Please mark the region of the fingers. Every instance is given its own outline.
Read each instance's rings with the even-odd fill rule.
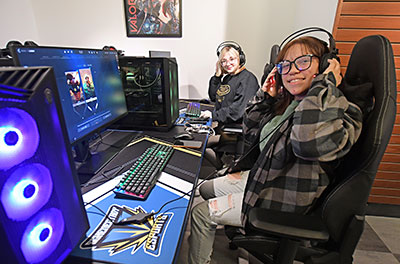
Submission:
[[[275,82],[275,73],[277,72],[277,68],[275,66],[268,75],[262,87],[262,90],[265,92],[269,93],[270,96],[274,97],[278,94],[277,93]]]
[[[335,59],[328,59],[329,64],[328,68],[324,71],[324,74],[329,74],[327,73],[331,72],[334,74],[336,81],[336,86],[339,86],[340,82],[341,84],[342,78],[341,74],[340,63]]]
[[[272,76],[274,76],[277,71],[277,67],[275,66],[268,75],[267,79],[271,77]]]
[[[326,74],[330,72],[331,70],[335,75],[335,72],[340,72],[340,63],[335,59],[328,59],[329,64],[328,68],[324,71],[324,74]]]

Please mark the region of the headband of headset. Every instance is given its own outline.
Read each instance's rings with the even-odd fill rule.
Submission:
[[[280,50],[284,45],[284,44],[289,42],[301,36],[312,32],[316,32],[321,31],[319,32],[324,32],[328,35],[329,39],[329,52],[331,52],[337,54],[338,52],[336,48],[335,40],[330,32],[322,28],[316,27],[309,27],[297,31],[291,34],[284,39],[281,43],[279,47],[280,47]]]
[[[278,49],[275,50],[276,54],[270,56],[276,58],[282,47],[287,43],[303,35],[313,32],[325,32],[329,37],[329,52],[323,55],[320,59],[319,68],[319,72],[321,73],[325,71],[325,70],[329,65],[328,59],[332,59],[334,58],[338,60],[340,63],[340,58],[336,55],[338,54],[338,50],[336,47],[335,41],[331,33],[328,31],[322,28],[316,27],[309,27],[297,31],[291,34],[282,41]]]
[[[239,55],[240,63],[240,65],[244,65],[246,61],[245,55],[240,45],[234,41],[223,41],[218,47],[216,52],[218,57],[219,57],[221,52],[223,48],[227,47],[231,47],[238,51]]]

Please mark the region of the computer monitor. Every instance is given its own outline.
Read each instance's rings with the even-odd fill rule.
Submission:
[[[63,113],[67,128],[69,140],[76,153],[76,160],[83,163],[78,172],[82,174],[94,174],[111,159],[116,155],[118,149],[110,147],[106,150],[91,156],[89,149],[89,139],[95,134],[127,114],[127,109],[118,64],[118,55],[116,51],[107,50],[76,48],[50,47],[11,47],[11,53],[16,66],[51,66],[54,70]]]
[[[128,115],[113,124],[113,127],[123,129],[135,129],[139,128],[143,129],[162,130],[166,131],[173,127],[179,115],[179,96],[178,73],[178,67],[175,58],[141,58],[129,56],[123,56],[119,58],[119,63],[121,72],[121,76],[128,108]]]

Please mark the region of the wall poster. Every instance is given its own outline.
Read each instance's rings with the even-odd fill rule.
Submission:
[[[126,28],[128,37],[182,37],[182,0],[124,0],[125,14]]]

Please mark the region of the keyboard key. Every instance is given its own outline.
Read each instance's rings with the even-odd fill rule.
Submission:
[[[124,172],[119,184],[115,187],[114,192],[117,196],[125,198],[141,199],[145,200],[156,183],[162,171],[173,153],[173,147],[171,146],[160,144],[155,144],[151,147],[147,148],[130,169]]]

